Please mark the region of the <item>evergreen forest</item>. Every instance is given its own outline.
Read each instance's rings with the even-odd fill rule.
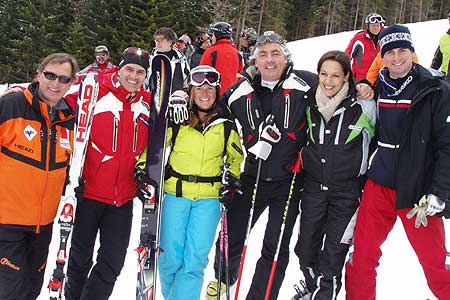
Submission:
[[[234,40],[237,41],[240,30],[245,27],[254,27],[258,33],[268,30],[273,30],[282,34],[287,41],[364,28],[364,17],[371,12],[377,12],[386,19],[386,24],[419,22],[423,21],[446,18],[450,10],[450,0],[252,0],[80,0],[0,0],[0,83],[25,82],[30,81],[40,60],[51,52],[67,52],[73,54],[77,59],[81,68],[93,61],[93,50],[96,45],[104,44],[108,46],[113,62],[117,64],[121,53],[127,46],[137,46],[150,50],[154,47],[152,37],[157,28],[164,26],[173,28],[179,36],[187,32],[192,39],[200,31],[208,28],[209,24],[219,21],[226,21],[232,24],[234,29]]]

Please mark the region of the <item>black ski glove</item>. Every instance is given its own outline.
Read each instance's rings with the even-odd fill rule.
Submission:
[[[144,209],[153,212],[155,208],[156,202],[156,195],[155,195],[158,184],[151,178],[148,175],[145,171],[139,168],[135,168],[135,179],[137,183],[138,187],[137,192],[137,196],[142,202],[144,206]]]
[[[78,201],[82,201],[83,197],[84,197],[85,183],[85,179],[81,177],[80,177],[78,181],[78,186],[74,188],[75,196],[77,200]]]
[[[220,190],[220,200],[221,204],[225,206],[226,210],[230,208],[233,201],[235,199],[236,193],[242,194],[242,185],[238,178],[232,174],[229,170],[227,166],[226,165],[222,178],[222,186]]]

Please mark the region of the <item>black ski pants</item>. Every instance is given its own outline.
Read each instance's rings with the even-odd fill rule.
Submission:
[[[0,300],[32,300],[37,298],[40,294],[43,282],[48,253],[49,244],[51,240],[53,223],[40,227],[40,232],[36,234],[36,226],[28,226],[8,225],[0,224]]]
[[[299,238],[295,247],[295,252],[299,258],[300,268],[304,275],[308,290],[313,292],[312,300],[335,300],[342,285],[342,271],[347,253],[353,237],[354,226],[349,225],[359,205],[359,199],[361,194],[360,183],[355,181],[355,188],[351,188],[347,191],[321,190],[320,184],[311,183],[306,179],[302,196]]]
[[[97,201],[88,199],[83,199],[77,203],[76,216],[72,238],[68,264],[66,294],[66,300],[104,300],[108,299],[112,292],[116,280],[119,275],[124,264],[125,258],[130,236],[132,221],[132,216],[133,200],[120,207],[117,207]],[[98,250],[96,262],[90,274],[89,273],[93,264],[93,255],[97,232],[99,232],[100,246]]]
[[[279,235],[286,202],[288,198],[291,183],[291,179],[274,182],[260,181],[256,195],[255,208],[252,224],[252,228],[265,208],[269,207],[269,214],[263,241],[261,256],[257,262],[251,286],[247,295],[247,300],[260,300],[264,298]],[[237,195],[228,212],[229,255],[230,283],[234,284],[237,279],[247,226],[251,204],[252,195],[255,183],[255,178],[247,175],[244,172],[241,176],[241,181],[243,185],[243,195]],[[294,187],[294,192],[290,203],[286,220],[286,225],[281,245],[277,266],[271,291],[270,299],[277,299],[278,293],[285,275],[285,271],[289,260],[289,243],[298,213],[298,208],[300,189]],[[218,277],[219,269],[218,271],[220,253],[219,240],[216,243],[216,254],[214,266],[216,279]],[[225,268],[222,269],[222,282],[225,282]],[[253,240],[250,234],[250,243]],[[246,257],[248,258],[249,252]]]

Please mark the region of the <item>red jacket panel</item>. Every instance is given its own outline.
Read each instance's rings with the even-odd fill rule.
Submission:
[[[84,165],[83,174],[85,181],[84,197],[117,206],[121,206],[135,197],[136,193],[136,184],[134,178],[134,166],[142,150],[147,146],[148,138],[148,128],[146,124],[149,118],[150,106],[150,93],[140,89],[132,100],[128,100],[130,93],[119,84],[116,73],[111,74],[99,74],[99,82],[100,86],[98,99],[95,107],[89,142]],[[77,93],[67,96],[73,102]]]
[[[236,46],[236,45],[227,39],[221,39],[210,47],[206,49],[200,61],[200,65],[209,65],[214,67],[221,74],[222,78],[220,92],[221,96],[227,88],[237,81],[236,75],[243,71],[244,64],[243,63],[243,59]]]

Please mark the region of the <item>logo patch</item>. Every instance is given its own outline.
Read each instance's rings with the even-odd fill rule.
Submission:
[[[36,136],[37,132],[34,128],[29,125],[28,124],[24,130],[24,134],[29,141],[30,141]]]
[[[349,125],[348,128],[352,130],[354,130],[361,131],[362,129],[362,127],[354,125]]]
[[[447,123],[450,123],[450,116],[448,116],[446,120]]]

